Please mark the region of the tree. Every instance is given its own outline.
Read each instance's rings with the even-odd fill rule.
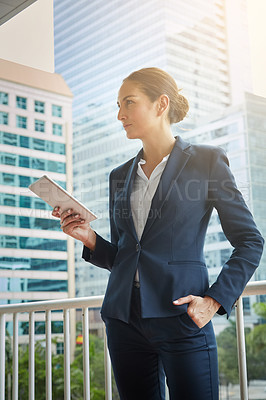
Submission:
[[[89,334],[90,346],[89,350],[90,356],[90,391],[92,400],[105,400],[105,395],[104,355],[104,346],[103,339],[91,334]],[[36,397],[39,400],[46,400],[46,380],[45,357],[45,348],[44,341],[37,341],[35,344],[35,383]],[[82,346],[77,346],[74,360],[70,367],[71,379],[71,400],[83,400],[83,353]],[[52,398],[59,400],[64,400],[64,356],[52,354],[52,379],[53,383],[52,390]],[[29,372],[28,368],[29,356],[29,352],[28,345],[19,345],[19,400],[28,400],[28,388]],[[12,365],[12,361],[11,338],[7,332],[6,347],[6,383],[10,374],[11,377]],[[11,389],[6,386],[6,400],[11,399]],[[115,385],[113,385],[114,389],[113,400],[119,399]]]
[[[238,382],[238,369],[237,350],[236,329],[236,325],[234,321],[229,320],[230,326],[224,329],[216,338],[217,342],[218,351],[219,371],[220,375],[226,383],[233,383],[233,384]]]
[[[251,329],[245,329],[245,337],[247,361],[248,381],[257,379],[266,380],[266,324],[260,324]],[[225,383],[230,383],[234,384],[239,382],[238,373],[237,344],[236,331],[236,326],[235,322],[230,321],[230,326],[222,331],[217,337],[219,368],[220,376]],[[266,319],[266,304],[262,303],[256,303],[254,306],[255,312],[261,317]]]
[[[259,324],[254,327],[248,334],[246,337],[247,361],[248,377],[248,381],[257,379],[266,380],[266,324]],[[257,315],[261,316],[264,319],[266,319],[266,303],[255,303],[253,307]]]

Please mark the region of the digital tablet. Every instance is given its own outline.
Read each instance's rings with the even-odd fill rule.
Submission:
[[[86,221],[90,222],[98,218],[97,216],[76,199],[64,189],[50,178],[46,175],[44,175],[35,182],[29,186],[29,189],[53,208],[59,206],[63,212],[69,209],[73,209],[73,212],[80,214],[81,218],[85,219]]]

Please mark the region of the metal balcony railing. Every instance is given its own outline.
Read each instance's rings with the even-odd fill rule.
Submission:
[[[89,361],[89,309],[101,307],[103,296],[95,296],[91,297],[57,300],[53,301],[41,301],[24,304],[0,306],[0,400],[5,400],[5,344],[6,334],[5,330],[6,322],[6,314],[13,314],[13,375],[12,400],[18,400],[18,329],[19,315],[22,313],[29,313],[29,400],[35,400],[35,367],[34,363],[35,345],[35,313],[41,311],[45,312],[46,359],[46,400],[52,400],[52,374],[51,331],[52,311],[57,310],[63,310],[64,332],[64,400],[70,400],[71,396],[70,387],[70,319],[69,315],[71,309],[82,309],[83,349],[83,368],[84,400],[90,400]],[[242,295],[238,300],[236,306],[236,317],[239,371],[240,388],[241,400],[248,400],[247,370],[246,365],[245,340],[244,333],[244,322],[242,298],[246,296],[266,294],[266,281],[249,282]],[[105,394],[106,400],[112,400],[111,364],[105,336],[104,344],[105,364]]]

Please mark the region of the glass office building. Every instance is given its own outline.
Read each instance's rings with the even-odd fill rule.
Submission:
[[[60,224],[56,219],[51,217],[51,207],[31,192],[27,187],[45,173],[66,188],[71,189],[72,175],[72,154],[71,150],[72,134],[72,93],[60,75],[42,71],[4,60],[0,60],[0,234],[0,304],[6,304],[38,300],[62,298],[74,295],[73,284],[73,244],[60,229]],[[54,131],[56,125],[61,127],[61,135]]]
[[[124,78],[133,71],[143,67],[154,66],[162,68],[172,74],[183,93],[190,100],[190,114],[178,127],[174,128],[174,133],[187,134],[179,128],[193,129],[203,118],[223,110],[233,104],[237,104],[244,101],[244,90],[251,90],[251,80],[247,31],[246,5],[244,0],[237,0],[233,2],[226,0],[130,0],[126,2],[119,0],[106,1],[98,0],[73,2],[69,0],[63,2],[54,0],[55,70],[62,75],[74,94],[73,107],[73,156],[74,194],[102,218],[92,223],[92,227],[105,237],[109,238],[108,207],[108,179],[111,169],[135,155],[142,144],[137,140],[131,141],[127,140],[120,124],[116,119],[117,109],[116,102],[118,90]],[[75,254],[76,276],[76,293],[80,296],[104,294],[108,273],[81,260],[82,245],[77,242]]]

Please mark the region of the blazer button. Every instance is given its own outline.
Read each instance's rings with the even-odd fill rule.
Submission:
[[[136,252],[139,252],[140,248],[139,244],[137,242],[136,247]]]

